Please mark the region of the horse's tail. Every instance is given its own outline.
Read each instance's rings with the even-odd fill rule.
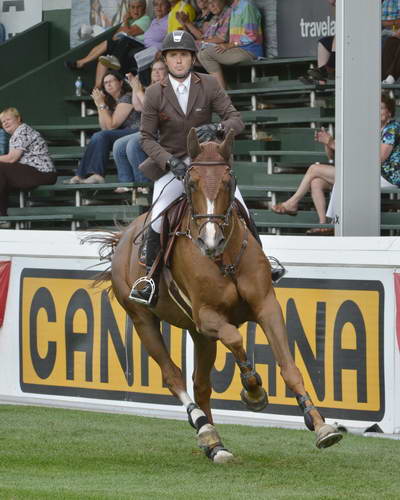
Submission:
[[[119,231],[102,231],[98,233],[90,234],[81,239],[81,243],[99,244],[99,253],[100,263],[107,262],[109,263],[106,269],[99,272],[94,279],[92,287],[96,287],[106,282],[111,281],[111,274],[112,260],[115,249],[119,242],[123,233],[122,227]],[[111,291],[112,285],[110,284],[107,288],[108,293]]]

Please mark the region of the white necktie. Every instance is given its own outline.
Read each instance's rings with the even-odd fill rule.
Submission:
[[[177,98],[182,110],[184,114],[186,114],[188,99],[188,95],[187,88],[184,84],[180,83],[177,88]]]

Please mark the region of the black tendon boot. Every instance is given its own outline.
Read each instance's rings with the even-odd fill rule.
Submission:
[[[156,232],[149,226],[146,244],[146,264],[147,276],[137,279],[132,287],[129,297],[130,299],[148,306],[155,306],[158,296],[158,288],[160,277],[160,265],[155,269],[151,277],[147,277],[152,269],[153,264],[159,253],[161,248],[160,241],[160,234]]]
[[[278,259],[272,256],[266,256],[269,262],[271,267],[271,277],[273,284],[277,284],[280,280],[287,272],[283,265],[282,265]],[[249,213],[249,221],[248,226],[251,233],[262,248],[262,243],[257,229],[254,221],[251,215]]]

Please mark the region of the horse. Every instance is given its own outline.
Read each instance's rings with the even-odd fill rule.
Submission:
[[[199,446],[214,463],[224,463],[233,460],[233,453],[225,448],[214,424],[210,405],[211,387],[210,375],[216,358],[216,340],[220,341],[233,355],[240,372],[242,387],[241,400],[251,411],[262,411],[268,403],[268,396],[262,385],[262,380],[247,357],[238,327],[249,320],[260,325],[269,342],[287,387],[294,393],[308,429],[315,432],[317,448],[326,448],[340,441],[342,435],[336,427],[326,423],[306,391],[301,373],[295,364],[289,348],[287,334],[282,312],[272,285],[270,265],[260,245],[250,231],[234,197],[236,183],[230,164],[234,131],[229,132],[222,143],[210,142],[199,144],[194,128],[188,135],[188,152],[192,160],[184,180],[187,204],[171,250],[168,265],[164,265],[160,282],[158,301],[153,308],[130,300],[129,295],[133,283],[145,274],[145,267],[139,263],[139,248],[135,242],[142,233],[148,214],[143,214],[118,233],[114,233],[103,243],[111,249],[109,257],[111,267],[108,273],[115,296],[130,317],[145,348],[161,369],[163,379],[170,391],[186,408],[189,422],[195,429]],[[193,401],[187,391],[181,371],[172,360],[164,344],[160,329],[160,320],[189,331],[194,343]],[[187,306],[182,308],[169,294],[171,281],[180,292]]]

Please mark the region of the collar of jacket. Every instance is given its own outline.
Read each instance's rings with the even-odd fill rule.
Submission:
[[[200,77],[197,73],[193,72],[190,74],[192,75],[192,79],[191,80],[195,83],[199,83],[201,79]],[[164,78],[165,79],[161,81],[161,85],[165,87],[168,85],[169,79],[168,75]]]

